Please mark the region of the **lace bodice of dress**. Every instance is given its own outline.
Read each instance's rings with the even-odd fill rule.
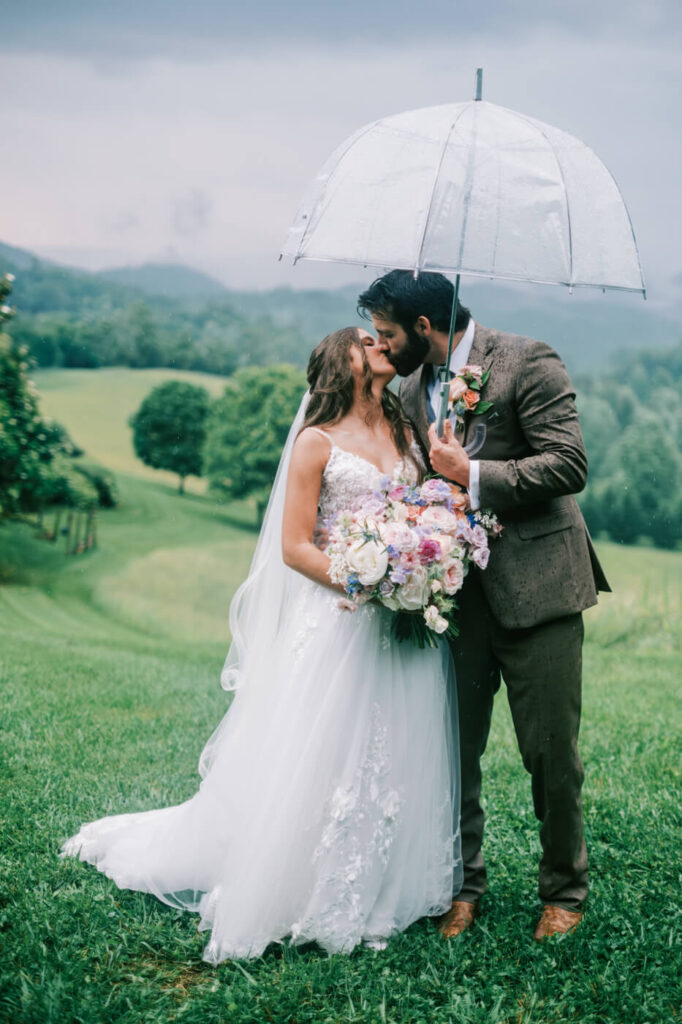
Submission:
[[[350,507],[361,498],[376,488],[380,481],[386,477],[374,464],[356,454],[339,447],[326,432],[322,431],[331,443],[331,451],[323,473],[319,502],[319,510],[322,517],[327,518],[342,510]],[[398,458],[391,478],[415,484],[418,480],[418,472],[413,462],[407,458]],[[423,468],[423,461],[418,445],[413,440],[411,450],[419,466]]]

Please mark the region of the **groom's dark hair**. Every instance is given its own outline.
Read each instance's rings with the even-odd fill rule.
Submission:
[[[427,317],[434,329],[441,331],[449,331],[454,290],[453,283],[440,273],[421,272],[416,279],[410,270],[394,270],[375,280],[359,297],[357,308],[359,314],[366,319],[373,313],[402,326],[405,331],[411,331],[420,315]],[[471,316],[470,311],[458,301],[455,328],[456,332],[465,329]]]

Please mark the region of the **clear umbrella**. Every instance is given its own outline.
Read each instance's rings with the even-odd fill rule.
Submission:
[[[451,347],[460,274],[577,287],[586,286],[646,293],[631,220],[619,189],[608,169],[584,143],[565,132],[515,111],[481,100],[482,73],[479,68],[475,101],[414,110],[379,120],[358,130],[331,155],[312,183],[289,232],[282,254],[294,258],[332,261],[456,275],[450,342]]]

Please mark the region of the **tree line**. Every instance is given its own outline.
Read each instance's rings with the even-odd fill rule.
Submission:
[[[79,321],[101,363],[127,361],[128,365],[158,365],[162,349],[174,365],[196,369],[218,368],[230,378],[222,396],[214,402],[203,388],[171,381],[150,394],[132,421],[137,453],[147,464],[179,473],[181,485],[188,474],[206,476],[212,494],[226,501],[251,496],[262,513],[288,429],[304,389],[304,374],[291,363],[303,361],[306,349],[293,329],[285,346],[270,348],[272,339],[219,302],[193,311],[165,302],[153,309],[142,301],[125,305],[126,290],[112,286],[107,315]],[[663,350],[623,354],[610,372],[575,377],[578,404],[590,465],[589,483],[579,498],[591,534],[630,544],[644,538],[663,548],[675,548],[682,538],[682,393],[682,344]],[[5,328],[15,312],[5,302],[13,286],[13,276],[6,273],[0,283],[0,515],[14,514],[61,502],[76,507],[116,503],[115,481],[107,471],[86,462],[63,428],[42,418],[28,374],[46,339],[27,344],[26,321],[12,320],[11,337]],[[69,322],[53,320],[62,365],[84,365],[67,355],[78,338]],[[161,327],[164,308],[170,317],[186,318],[183,337]],[[37,297],[33,308],[51,301],[48,294]],[[74,309],[83,296],[67,294]],[[101,291],[92,291],[93,304],[101,303]],[[205,308],[214,309],[215,316],[205,320]],[[258,367],[248,362],[278,364]]]
[[[598,377],[583,376],[577,379],[579,412],[590,465],[589,484],[578,498],[591,533],[627,544],[646,539],[661,548],[675,548],[682,539],[682,393],[682,344],[673,349],[624,356],[615,371]],[[182,482],[189,473],[206,476],[212,494],[224,500],[253,496],[262,515],[287,433],[305,386],[303,374],[292,366],[280,366],[263,369],[242,368],[233,375],[222,396],[212,403],[204,388],[172,381],[154,388],[131,421],[137,455],[148,464],[177,472]]]
[[[594,377],[582,375],[577,378],[578,406],[588,454],[590,471],[586,489],[578,498],[589,529],[595,536],[606,535],[615,541],[629,544],[645,537],[661,548],[676,548],[682,536],[682,343],[671,349],[624,354],[611,372]]]
[[[20,311],[11,329],[14,338],[40,367],[94,368],[119,364],[134,368],[165,367],[206,372],[228,376],[242,366],[287,363],[302,365],[306,356],[299,329],[277,323],[270,315],[261,315],[255,294],[252,313],[245,315],[220,296],[195,302],[143,295],[136,289],[37,261],[24,271],[9,266],[16,278],[15,298]]]

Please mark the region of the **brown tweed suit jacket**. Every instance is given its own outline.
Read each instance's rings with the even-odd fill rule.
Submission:
[[[587,476],[587,461],[570,379],[558,354],[542,342],[485,328],[477,323],[469,361],[491,371],[481,396],[494,406],[480,416],[467,415],[459,438],[464,445],[472,440],[477,421],[485,423],[488,432],[482,449],[474,456],[480,463],[480,508],[494,510],[505,528],[500,538],[491,542],[491,558],[481,578],[486,598],[496,619],[506,628],[524,628],[579,611],[597,603],[597,591],[610,589],[594,550],[574,494],[584,489]],[[415,425],[420,440],[428,452],[426,389],[431,368],[421,367],[401,383],[400,395],[405,411]]]

